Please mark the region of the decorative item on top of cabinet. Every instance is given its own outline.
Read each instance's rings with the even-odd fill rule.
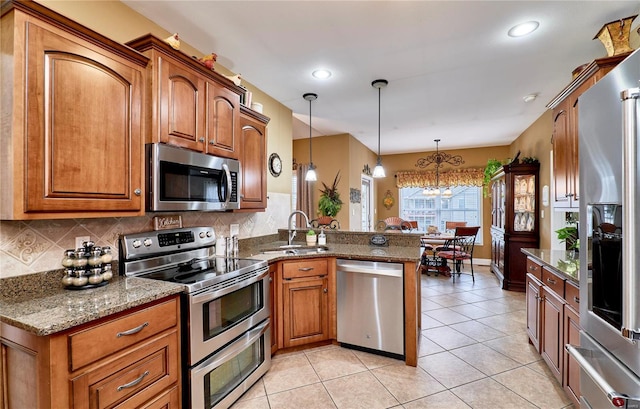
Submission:
[[[539,241],[539,163],[523,164],[512,163],[501,167],[493,176],[491,188],[492,194],[492,224],[491,228],[492,252],[491,269],[500,281],[502,288],[506,290],[525,291],[526,256],[521,252],[521,248],[538,248]]]
[[[240,212],[243,209],[248,209],[252,211],[260,211],[266,209],[267,203],[267,185],[266,144],[267,132],[266,128],[269,118],[246,107],[241,104],[240,113],[241,111],[240,120],[241,127],[240,140],[240,155],[239,159],[241,164],[240,177]]]
[[[2,45],[3,65],[1,114],[3,131],[0,137],[0,169],[3,176],[3,192],[0,207],[1,219],[41,219],[120,216],[136,216],[144,213],[143,183],[144,85],[148,58],[34,2],[3,2],[2,7]]]
[[[546,107],[553,110],[552,114],[554,123],[551,141],[553,145],[553,174],[554,208],[566,208],[575,209],[579,208],[579,193],[578,189],[579,181],[578,132],[578,104],[580,95],[587,90],[625,58],[629,53],[597,59],[587,65],[552,101],[548,103]]]
[[[150,113],[146,116],[151,119],[149,137],[146,143],[161,142],[223,157],[238,159],[240,140],[240,96],[244,91],[222,74],[207,68],[204,64],[181,51],[172,49],[165,41],[148,34],[128,42],[127,45],[141,52],[152,60],[148,66],[149,84],[147,97]]]

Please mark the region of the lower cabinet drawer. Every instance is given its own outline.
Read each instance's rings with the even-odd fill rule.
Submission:
[[[117,405],[124,407],[138,407],[157,396],[177,382],[179,374],[178,343],[178,335],[177,330],[141,343],[132,348],[113,360],[105,360],[104,364],[80,375],[72,380],[73,398],[74,407],[93,408],[100,409],[113,407]]]
[[[555,292],[560,298],[564,298],[565,290],[565,279],[560,277],[543,267],[542,270],[542,283],[546,286]]]
[[[177,325],[178,302],[176,298],[168,301],[119,318],[113,319],[86,329],[71,333],[68,337],[70,356],[70,370],[74,371],[82,367],[126,348],[136,343]]]
[[[527,273],[531,273],[534,276],[539,280],[542,280],[542,266],[534,261],[530,258],[528,258],[526,263]]]
[[[309,260],[287,262],[283,263],[283,279],[300,278],[318,276],[327,274],[328,270],[328,263],[326,259],[313,259]]]
[[[579,311],[580,296],[578,287],[568,281],[567,280],[565,287],[565,299],[570,306],[576,311]]]

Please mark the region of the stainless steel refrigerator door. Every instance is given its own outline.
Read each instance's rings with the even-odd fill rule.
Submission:
[[[611,204],[623,206],[623,221],[622,226],[624,266],[623,293],[627,293],[624,309],[623,326],[638,326],[637,318],[640,314],[638,299],[640,283],[637,257],[640,252],[640,237],[635,225],[628,225],[629,219],[640,221],[640,200],[637,189],[640,173],[637,143],[638,111],[638,99],[623,104],[620,92],[640,86],[640,53],[636,51],[582,95],[578,101],[579,120],[580,190],[581,194],[580,217],[580,240],[582,249],[589,249],[590,235],[593,229],[591,222],[592,204]],[[582,302],[580,309],[580,323],[586,333],[636,374],[640,374],[640,343],[623,336],[621,328],[616,328],[592,312],[591,277],[589,251],[580,251],[580,290]],[[632,189],[628,189],[630,180],[636,181]],[[629,129],[635,129],[636,136],[629,135]],[[623,184],[623,173],[626,173],[626,183]],[[629,328],[634,331],[640,328]]]

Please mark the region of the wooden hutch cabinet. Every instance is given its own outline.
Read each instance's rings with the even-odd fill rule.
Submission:
[[[611,57],[607,57],[594,60],[561,91],[546,107],[553,110],[553,118],[554,122],[552,139],[553,149],[553,192],[554,208],[579,209],[579,193],[578,189],[579,181],[578,130],[578,113],[579,97],[627,56],[628,53]]]
[[[505,165],[492,176],[491,192],[492,196],[491,257],[491,269],[500,281],[502,288],[506,290],[525,291],[526,261],[526,256],[521,252],[521,248],[538,248],[539,241],[539,164],[513,164]]]

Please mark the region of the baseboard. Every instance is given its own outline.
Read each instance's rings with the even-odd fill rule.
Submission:
[[[491,262],[491,260],[489,259],[478,259],[474,258],[474,264],[482,266],[490,266]]]

